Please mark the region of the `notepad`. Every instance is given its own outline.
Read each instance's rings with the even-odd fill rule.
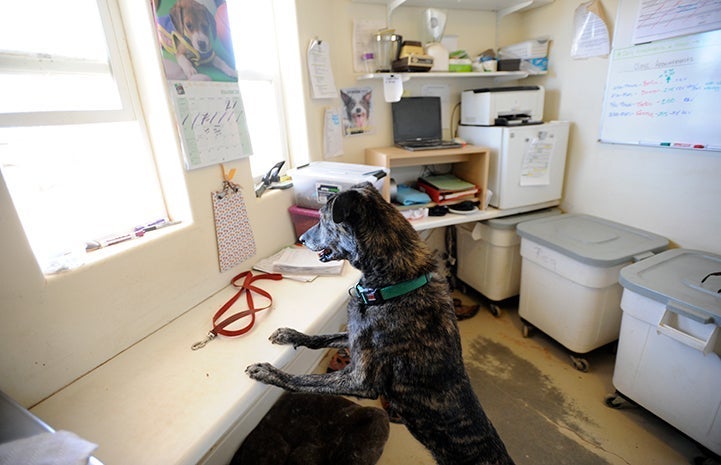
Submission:
[[[426,176],[421,178],[422,181],[436,188],[441,191],[446,191],[451,192],[471,190],[477,187],[473,184],[463,180],[452,174],[445,174],[443,175]]]

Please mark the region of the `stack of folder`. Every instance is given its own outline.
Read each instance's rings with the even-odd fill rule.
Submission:
[[[462,201],[475,199],[479,191],[478,187],[451,174],[446,174],[442,175],[426,176],[418,179],[417,184],[417,189],[429,195],[434,202],[440,205],[458,203]]]

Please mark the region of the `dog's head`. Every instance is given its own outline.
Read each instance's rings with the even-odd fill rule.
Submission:
[[[350,95],[343,91],[341,91],[341,95],[348,120],[352,123],[352,127],[361,128],[367,126],[368,122],[371,100],[372,92],[368,91],[358,97]]]
[[[369,202],[363,198],[375,195],[380,196],[376,189],[369,183],[364,183],[330,197],[327,203],[320,209],[321,215],[320,222],[302,235],[299,240],[311,250],[319,253],[320,260],[324,262],[333,260],[352,259],[357,253],[357,246],[354,236],[355,226],[362,221]]]
[[[169,15],[176,30],[189,40],[192,46],[201,53],[208,53],[212,48],[212,40],[216,35],[216,26],[214,17],[205,6],[193,0],[178,0],[174,6],[170,10]]]
[[[329,198],[328,202],[321,210],[320,222],[301,236],[300,240],[310,249],[319,253],[320,260],[324,262],[335,260],[347,259],[355,267],[363,272],[381,263],[384,267],[391,263],[406,270],[425,265],[428,252],[414,229],[395,207],[385,200],[380,193],[371,183],[366,182],[354,186]],[[416,262],[409,265],[405,262]]]

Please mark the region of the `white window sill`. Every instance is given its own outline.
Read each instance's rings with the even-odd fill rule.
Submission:
[[[286,326],[311,334],[337,331],[346,318],[347,290],[357,282],[361,274],[346,263],[342,276],[320,277],[310,284],[286,280],[257,282],[258,286],[270,292],[274,298],[274,308],[258,313],[255,326],[248,334],[235,338],[218,337],[199,350],[193,352],[190,345],[204,338],[210,329],[212,316],[235,292],[231,287],[225,288],[167,325],[34,407],[32,412],[55,429],[69,430],[100,446],[93,454],[106,465],[227,463],[242,439],[254,428],[282,391],[251,380],[244,371],[248,364],[266,361],[295,373],[311,372],[325,352],[270,344],[268,337],[276,328]],[[231,310],[242,310],[245,299],[241,298]]]

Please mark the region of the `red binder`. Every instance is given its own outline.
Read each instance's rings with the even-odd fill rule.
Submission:
[[[479,190],[477,186],[461,190],[442,190],[437,188],[426,182],[422,179],[418,179],[417,184],[417,190],[427,193],[436,204],[447,204],[456,203],[461,201],[475,198]]]

